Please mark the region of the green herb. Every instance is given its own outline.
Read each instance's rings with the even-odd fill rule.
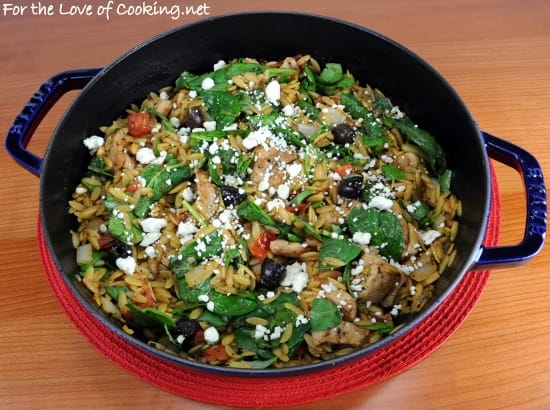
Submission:
[[[326,263],[326,258],[334,258],[342,262],[340,266],[343,266],[354,260],[361,252],[361,247],[353,243],[346,239],[341,239],[327,238],[322,243],[319,252],[319,268],[325,270],[329,270],[337,267],[327,262]]]
[[[399,220],[392,212],[372,208],[354,207],[348,215],[347,222],[348,228],[352,234],[357,232],[370,233],[371,237],[370,244],[378,247],[380,254],[395,261],[399,261],[404,248],[404,238],[403,229]]]
[[[338,308],[332,303],[328,299],[317,298],[313,300],[310,315],[310,322],[312,332],[319,331],[325,331],[333,328],[339,325],[342,320],[342,314]]]
[[[105,288],[106,293],[112,298],[112,300],[116,302],[118,299],[119,294],[128,291],[128,288],[125,286],[116,286],[109,285],[105,286]]]

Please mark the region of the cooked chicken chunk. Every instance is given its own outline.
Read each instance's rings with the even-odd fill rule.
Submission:
[[[337,327],[324,331],[311,332],[311,337],[308,342],[308,349],[313,356],[318,357],[324,353],[331,350],[330,345],[345,345],[357,347],[364,344],[369,334],[369,330],[362,329],[350,322],[343,321]]]

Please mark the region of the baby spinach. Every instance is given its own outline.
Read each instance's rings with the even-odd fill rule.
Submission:
[[[222,130],[226,127],[234,123],[237,118],[241,113],[242,109],[240,101],[238,97],[231,93],[226,91],[213,90],[209,90],[202,93],[201,97],[206,107],[209,114],[216,123],[216,130]]]
[[[209,299],[213,302],[213,312],[221,315],[232,316],[241,316],[251,312],[257,309],[260,303],[257,298],[253,293],[252,297],[244,295],[227,295],[212,291]]]
[[[420,148],[425,155],[431,170],[438,176],[442,174],[446,169],[446,159],[445,154],[442,148],[431,134],[425,130],[416,126],[407,118],[401,119],[397,119],[385,117],[383,122],[390,127],[395,127],[404,134],[408,141],[412,142]]]
[[[140,176],[146,181],[146,186],[152,189],[153,193],[150,199],[153,201],[157,201],[176,186],[187,179],[191,178],[192,174],[190,165],[186,163],[177,163],[179,164],[165,166],[157,164],[150,164],[143,170]]]
[[[157,110],[152,107],[148,107],[146,110],[147,112],[157,118],[161,123],[164,129],[170,132],[171,132],[175,133],[176,131],[174,127],[170,121],[163,115],[158,112]]]
[[[336,267],[326,261],[326,258],[334,258],[342,262],[342,266],[346,265],[357,257],[361,252],[361,247],[345,239],[326,238],[322,243],[319,252],[319,268],[323,270],[329,270]]]
[[[317,298],[313,300],[310,315],[310,322],[312,332],[319,331],[325,331],[334,328],[340,324],[342,320],[342,314],[338,308],[332,303],[328,299]]]
[[[406,177],[405,176],[404,172],[399,169],[396,165],[392,163],[393,164],[385,164],[381,166],[381,170],[384,176],[389,179],[396,180],[404,179]]]
[[[391,324],[383,322],[376,322],[366,327],[366,329],[373,331],[375,331],[383,335],[389,334],[393,330],[393,326]]]
[[[242,218],[248,221],[258,221],[264,225],[269,226],[276,227],[277,225],[269,215],[259,206],[255,203],[249,200],[245,200],[238,205],[237,210],[237,215]]]
[[[368,147],[382,148],[388,141],[385,130],[379,119],[371,114],[366,107],[365,108],[356,96],[351,93],[343,93],[341,96],[341,101],[346,109],[354,119],[363,119],[363,144]]]
[[[414,203],[414,210],[411,212],[409,212],[410,216],[415,220],[419,227],[424,228],[432,223],[432,218],[429,217],[430,209],[429,205],[422,201],[418,201],[418,203]]]
[[[447,192],[449,192],[451,187],[452,171],[448,169],[445,169],[441,174],[439,177],[440,190],[442,193]]]
[[[132,314],[133,321],[142,326],[147,328],[168,326],[167,327],[173,329],[177,326],[174,320],[169,314],[150,307],[142,308],[137,306],[132,303],[128,303],[127,306]]]
[[[395,261],[399,261],[404,248],[404,238],[403,229],[399,220],[392,212],[375,208],[354,207],[350,212],[347,219],[348,230],[353,234],[357,232],[370,233],[371,237],[370,244],[378,247],[380,254]]]
[[[94,156],[92,160],[90,162],[88,166],[88,170],[91,172],[100,176],[106,177],[110,180],[113,176],[112,172],[108,169],[104,161],[103,157],[98,156]]]
[[[132,222],[129,230],[125,225],[122,219],[112,214],[108,217],[108,229],[110,233],[122,242],[129,244],[135,244],[140,243],[143,237],[143,232],[136,224]]]

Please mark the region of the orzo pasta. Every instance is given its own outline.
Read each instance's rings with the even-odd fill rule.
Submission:
[[[140,105],[132,105],[122,117],[101,128],[102,136],[90,136],[83,141],[93,157],[68,206],[78,221],[78,229],[72,233],[81,282],[91,291],[95,303],[122,323],[124,330],[156,347],[194,361],[243,368],[261,368],[294,366],[337,357],[373,343],[394,331],[401,315],[420,311],[431,296],[434,284],[454,259],[460,202],[450,190],[451,172],[447,169],[445,155],[435,139],[396,107],[380,91],[361,84],[338,63],[320,64],[308,55],[267,62],[245,58],[215,64],[213,71],[201,74],[183,72],[173,85],[150,93]]]

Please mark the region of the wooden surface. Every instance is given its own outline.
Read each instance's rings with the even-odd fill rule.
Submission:
[[[546,174],[550,174],[550,1],[546,0],[460,0],[370,1],[340,0],[218,1],[197,2],[158,1],[162,4],[207,5],[210,15],[249,10],[272,9],[306,11],[345,19],[379,31],[418,53],[445,76],[463,98],[481,128],[523,147],[537,156]],[[0,408],[18,409],[53,408],[176,408],[217,409],[222,407],[186,400],[150,386],[116,366],[93,348],[66,318],[47,283],[37,250],[36,231],[39,179],[22,169],[1,149],[0,154],[0,306]],[[495,270],[477,306],[460,328],[442,347],[406,372],[381,383],[332,399],[295,407],[301,409],[380,409],[393,408],[426,409],[550,408],[550,252],[546,249],[524,267]],[[0,132],[5,135],[13,120],[31,95],[50,75],[66,69],[103,66],[133,46],[178,25],[201,18],[196,15],[182,16],[177,22],[166,16],[103,16],[60,16],[57,1],[53,16],[31,14],[28,8],[22,17],[0,9]],[[524,223],[524,194],[519,178],[514,170],[498,165],[497,170],[502,202],[502,244],[514,244],[521,239]],[[56,105],[37,130],[29,147],[41,156],[59,117],[74,94],[67,95]],[[73,4],[82,5],[84,0],[64,0],[65,12]],[[12,4],[30,6],[31,2],[12,0]],[[142,3],[128,0],[125,5]]]

